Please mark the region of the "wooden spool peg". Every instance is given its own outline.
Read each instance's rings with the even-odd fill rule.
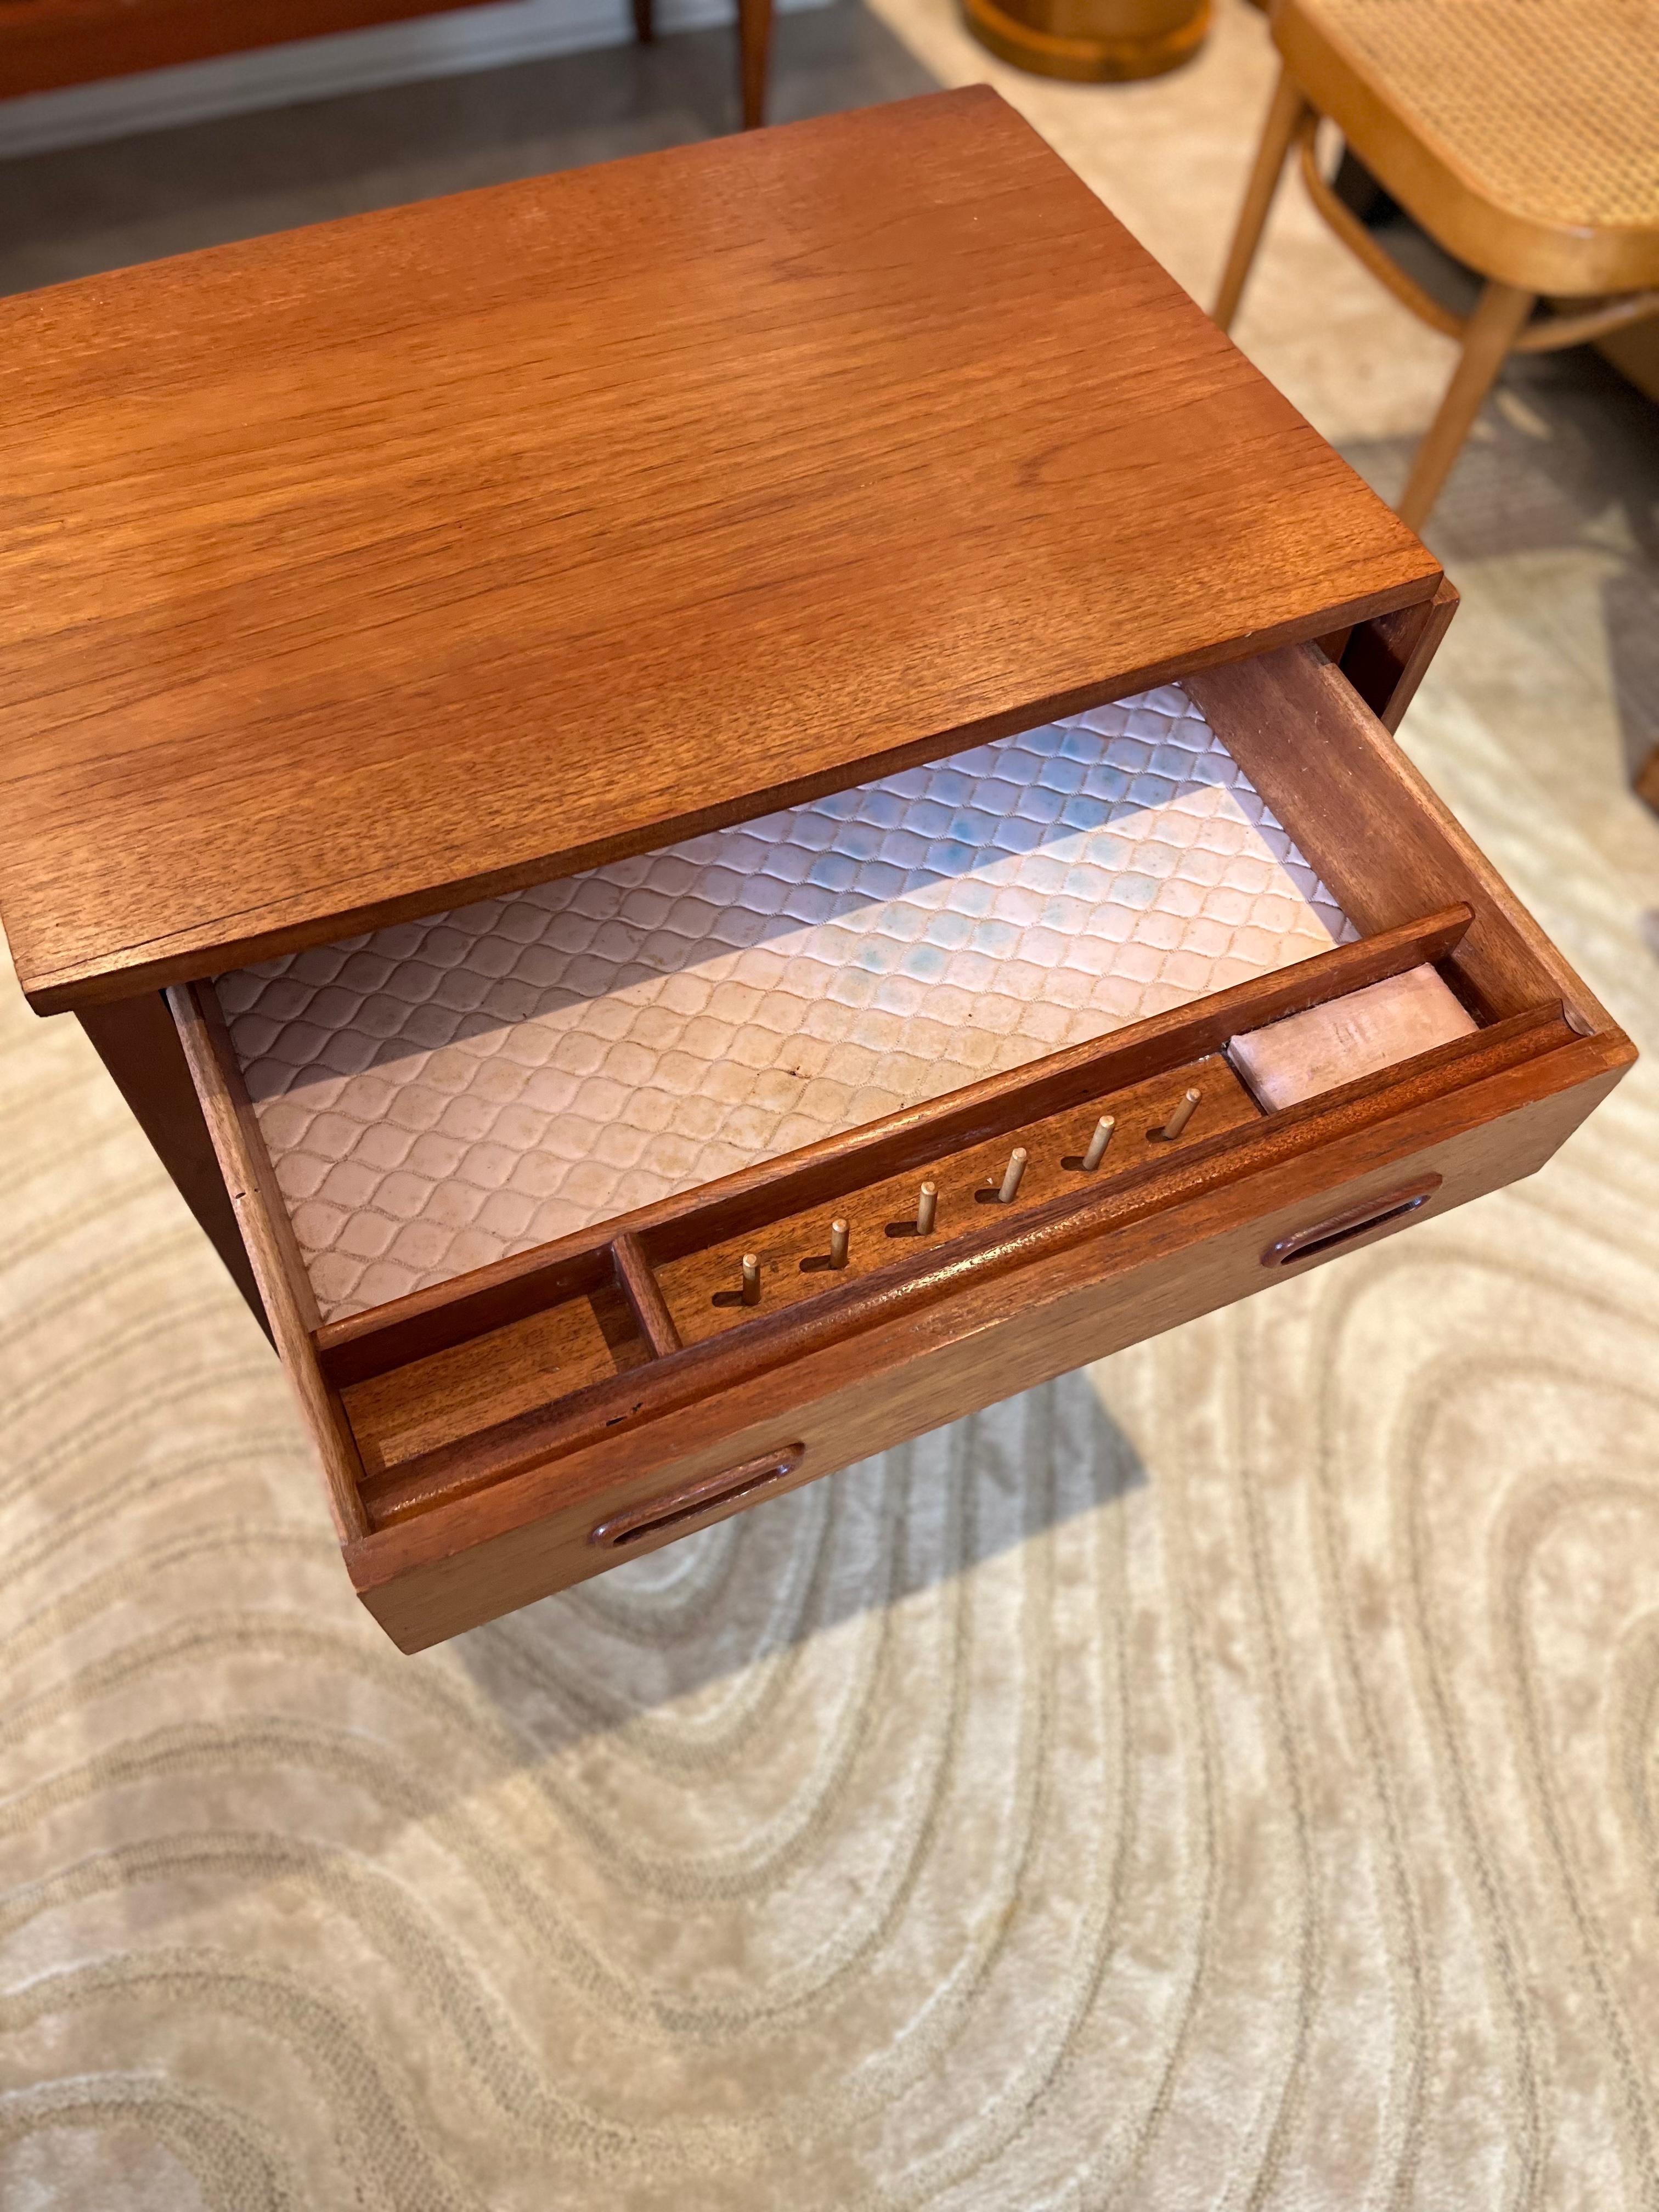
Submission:
[[[1158,1133],[1164,1140],[1172,1141],[1179,1138],[1186,1129],[1200,1102],[1201,1094],[1197,1089],[1188,1089]]]
[[[933,1233],[937,1213],[937,1187],[932,1181],[925,1181],[920,1188],[916,1218],[916,1235],[925,1237]]]
[[[1018,1193],[1024,1172],[1028,1157],[1025,1148],[1020,1147],[1012,1152],[998,1194],[999,1203],[1011,1203]]]
[[[836,1218],[830,1224],[830,1264],[832,1269],[842,1269],[848,1263],[850,1232],[848,1224],[843,1219]]]
[[[1100,1118],[1080,1163],[1085,1172],[1093,1172],[1098,1168],[1110,1142],[1115,1130],[1115,1117],[1109,1115]]]
[[[761,1293],[761,1273],[758,1255],[752,1254],[744,1254],[741,1260],[742,1297],[744,1305],[752,1306],[759,1303]]]

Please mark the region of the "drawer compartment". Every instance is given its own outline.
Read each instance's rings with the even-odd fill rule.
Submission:
[[[1356,933],[1186,694],[1173,686],[750,823],[477,906],[219,977],[216,989],[324,1320],[337,1320],[573,1234],[1320,951]]]
[[[365,1602],[411,1650],[957,1415],[1431,1215],[1537,1167],[1629,1063],[1631,1048],[1420,783],[1337,669],[1314,647],[1293,647],[757,822],[471,908],[173,990],[170,1000],[278,1341],[318,1438],[349,1565]]]

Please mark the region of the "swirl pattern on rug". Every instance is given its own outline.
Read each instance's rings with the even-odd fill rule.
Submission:
[[[1633,440],[1597,449],[1609,404],[1530,385],[1547,438],[1492,410],[1434,520],[1465,602],[1404,728],[1408,750],[1648,1055],[1543,1175],[411,1660],[398,1656],[351,1598],[301,1429],[272,1358],[74,1028],[0,1000],[0,2203],[9,2212],[1654,2212],[1659,2179],[1659,827],[1629,793],[1620,746],[1651,705],[1658,477]],[[1261,22],[1236,5],[1190,70],[1109,92],[997,75],[1178,271],[1220,257],[1273,69]],[[1240,329],[1324,428],[1392,437],[1438,398],[1447,343],[1413,331],[1289,191]],[[945,0],[879,0],[939,67],[986,72]],[[1368,455],[1403,482],[1407,444]]]

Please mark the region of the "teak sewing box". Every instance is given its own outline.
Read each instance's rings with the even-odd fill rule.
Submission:
[[[0,902],[23,988],[40,1013],[74,1012],[280,1352],[305,1410],[353,1583],[395,1642],[409,1650],[1534,1170],[1620,1077],[1632,1048],[1401,754],[1391,736],[1456,604],[1434,559],[997,96],[973,88],[375,214],[73,283],[0,303],[10,470],[3,510],[8,818]]]

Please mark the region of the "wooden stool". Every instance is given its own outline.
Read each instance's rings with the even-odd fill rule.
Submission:
[[[1208,31],[1211,0],[963,0],[963,19],[977,41],[999,58],[1034,74],[1077,82],[1123,82],[1159,75],[1179,66],[1194,56]]]
[[[1449,11],[1442,0],[1276,0],[1271,22],[1284,65],[1239,218],[1213,316],[1224,330],[1232,322],[1287,153],[1297,143],[1307,189],[1325,221],[1384,284],[1425,322],[1462,341],[1462,355],[1436,419],[1419,447],[1398,513],[1413,528],[1421,528],[1506,355],[1578,344],[1659,312],[1659,46],[1651,16],[1577,0],[1535,0],[1523,11],[1480,0]],[[1315,155],[1320,118],[1331,118],[1363,165],[1442,246],[1487,280],[1474,313],[1462,320],[1427,294],[1400,268],[1323,178]],[[1535,313],[1540,296],[1583,304]]]

